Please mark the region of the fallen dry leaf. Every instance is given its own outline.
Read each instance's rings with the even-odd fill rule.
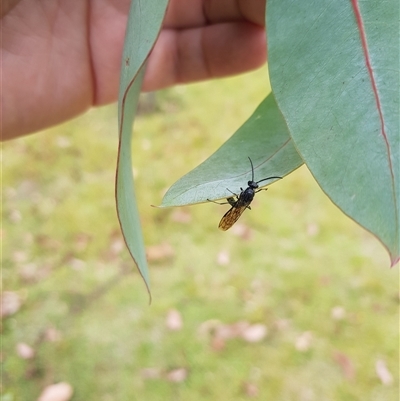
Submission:
[[[0,308],[1,318],[2,318],[13,315],[14,314],[20,309],[22,302],[22,301],[18,293],[10,291],[4,291],[1,296],[0,303],[1,303]]]
[[[56,139],[56,144],[58,147],[63,149],[68,148],[71,146],[71,142],[69,138],[65,136],[58,136]]]
[[[200,335],[210,335],[218,326],[222,324],[218,319],[209,319],[211,320],[204,321],[204,322],[200,324],[198,331]]]
[[[217,329],[215,333],[215,336],[217,336],[221,338],[228,339],[236,338],[242,335],[242,334],[247,327],[249,327],[249,323],[245,321],[241,321],[228,325],[230,324],[221,324]]]
[[[56,342],[61,340],[62,339],[62,335],[60,331],[53,327],[50,327],[45,330],[45,332],[44,337],[46,341],[52,342]]]
[[[192,217],[190,213],[180,208],[180,209],[173,210],[175,211],[171,214],[171,220],[175,222],[184,224],[188,224],[192,221]]]
[[[382,384],[386,385],[390,385],[393,381],[393,377],[386,365],[385,361],[384,361],[380,359],[376,361],[375,368],[376,373]]]
[[[341,368],[345,377],[348,379],[353,379],[355,375],[355,370],[354,365],[350,358],[345,354],[340,352],[336,352],[333,357],[335,361]]]
[[[71,257],[68,261],[69,266],[74,270],[77,271],[81,271],[85,269],[86,265],[87,265],[85,261],[77,258]]]
[[[298,337],[297,338],[295,342],[295,346],[298,351],[304,352],[308,350],[311,346],[312,341],[313,337],[312,333],[309,331],[307,331],[303,333]]]
[[[165,242],[162,243],[157,245],[149,246],[147,249],[147,253],[146,251],[148,261],[153,262],[157,261],[158,262],[164,260],[170,259],[174,257],[175,253],[172,247],[169,243]]]
[[[217,255],[217,264],[220,266],[225,266],[229,264],[230,262],[230,255],[228,251],[226,250],[221,250]]]
[[[172,309],[168,311],[166,319],[166,325],[169,330],[176,331],[181,330],[183,326],[183,321],[180,312],[174,309]]]
[[[125,249],[125,245],[124,241],[120,238],[114,238],[110,244],[110,250],[114,255],[118,255],[119,254]]]
[[[171,382],[178,383],[180,383],[187,379],[188,372],[186,368],[175,368],[177,369],[170,370],[166,375],[166,379]]]
[[[307,226],[307,234],[312,237],[318,234],[320,230],[320,228],[318,224],[314,223],[309,223]]]
[[[28,258],[28,256],[26,252],[24,251],[15,251],[12,256],[13,261],[16,263],[20,263],[27,262]]]
[[[333,308],[332,307],[331,314],[332,319],[337,320],[342,320],[345,318],[346,314],[346,312],[344,308],[340,306],[337,306]]]
[[[55,239],[55,238],[45,235],[37,235],[36,238],[36,242],[40,247],[56,252],[63,246],[62,242]]]
[[[246,341],[252,343],[258,342],[264,339],[268,333],[267,327],[263,324],[258,323],[252,324],[246,321],[239,321],[232,324],[224,324],[217,320],[210,320],[203,323],[200,327],[199,332],[211,336],[211,348],[216,351],[222,350],[225,346],[228,339],[241,338]]]
[[[213,351],[220,351],[224,349],[226,345],[226,339],[219,337],[215,337],[215,336],[211,339],[211,343],[210,345]]]
[[[71,399],[73,392],[72,386],[68,383],[64,382],[59,383],[47,386],[40,395],[37,401],[67,401]]]
[[[18,356],[23,359],[31,359],[34,357],[35,353],[34,349],[27,344],[25,343],[18,343],[16,347],[16,351]]]
[[[279,331],[284,331],[289,329],[290,325],[290,321],[287,319],[277,319],[274,323],[274,327]]]
[[[145,379],[156,379],[160,378],[162,373],[160,368],[154,368],[150,367],[152,368],[145,368],[141,370],[141,374],[144,380]]]
[[[268,332],[267,328],[265,325],[261,324],[254,324],[245,328],[241,334],[241,336],[245,341],[253,343],[261,341],[265,338]]]
[[[27,282],[35,282],[39,277],[40,279],[39,269],[36,263],[26,263],[21,265],[18,269],[18,274],[23,281]]]
[[[245,395],[252,398],[255,397],[257,397],[259,393],[259,389],[257,385],[253,383],[245,382],[243,386]]]
[[[19,223],[22,219],[22,215],[20,211],[18,210],[14,209],[9,212],[9,220],[13,223]]]
[[[84,251],[92,240],[92,236],[88,234],[82,232],[76,234],[73,241],[74,247],[76,251],[80,252]]]
[[[236,236],[239,237],[244,240],[248,240],[251,239],[252,235],[252,231],[250,227],[242,223],[236,223],[231,229],[230,231]]]
[[[215,351],[220,351],[225,348],[226,340],[234,338],[238,336],[243,329],[241,326],[248,324],[244,322],[239,322],[231,325],[225,324],[217,320],[210,320],[203,323],[200,327],[200,332],[205,333],[211,336],[210,347]]]

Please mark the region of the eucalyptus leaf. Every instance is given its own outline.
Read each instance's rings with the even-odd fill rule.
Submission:
[[[342,1],[320,0],[316,1],[268,0],[267,5],[267,31],[270,79],[273,91],[298,151],[323,190],[342,211],[379,238],[388,250],[393,264],[399,259],[400,174],[399,113],[399,0],[375,1]]]
[[[298,154],[289,135],[287,127],[271,93],[258,107],[253,114],[236,132],[233,136],[220,147],[217,151],[201,164],[172,185],[163,198],[161,207],[186,205],[205,202],[209,199],[213,200],[225,198],[232,196],[232,192],[239,193],[241,187],[247,187],[247,181],[251,179],[251,166],[248,158],[250,157],[254,165],[255,181],[272,176],[283,177],[297,168],[303,163],[301,158]],[[271,180],[268,185],[276,180]]]
[[[119,145],[116,180],[116,198],[118,218],[125,241],[130,253],[136,264],[150,294],[150,284],[145,250],[136,200],[133,182],[131,148],[132,128],[145,69],[145,62],[158,36],[164,16],[168,2],[167,0],[148,0],[144,1],[132,1],[128,21],[123,53],[118,106],[119,128]]]

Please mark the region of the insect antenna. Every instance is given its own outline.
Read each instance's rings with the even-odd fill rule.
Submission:
[[[272,179],[282,179],[282,177],[274,176],[269,177],[258,181],[255,183],[258,184],[261,182]]]
[[[258,184],[261,182],[271,179],[282,179],[282,177],[274,176],[269,177],[258,181],[255,183]],[[252,182],[254,182],[254,169],[252,161],[250,158],[251,157],[248,157],[250,161],[251,165],[252,173]]]
[[[254,182],[254,170],[252,161],[250,157],[248,157],[251,164],[252,176],[252,180],[250,181]]]

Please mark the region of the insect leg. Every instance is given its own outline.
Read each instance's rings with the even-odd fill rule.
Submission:
[[[266,191],[269,189],[267,188],[261,188],[256,191],[254,192],[257,193],[261,191]]]
[[[236,193],[232,192],[229,188],[226,188],[226,189],[238,198],[239,197]],[[242,187],[241,190],[242,191],[243,191]]]
[[[230,197],[226,199],[228,201],[226,202],[218,202],[208,199],[207,200],[207,201],[218,204],[218,205],[222,205],[229,204],[232,206],[236,206],[237,202],[237,201],[234,197]]]
[[[233,199],[234,198],[229,198],[227,200],[229,201],[225,202],[218,202],[208,199],[207,200],[207,201],[220,205],[231,204],[229,200],[229,199]]]

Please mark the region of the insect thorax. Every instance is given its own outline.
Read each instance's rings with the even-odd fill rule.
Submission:
[[[244,203],[251,203],[255,195],[255,192],[253,188],[249,186],[248,188],[241,192],[240,197],[240,201],[242,201]]]

